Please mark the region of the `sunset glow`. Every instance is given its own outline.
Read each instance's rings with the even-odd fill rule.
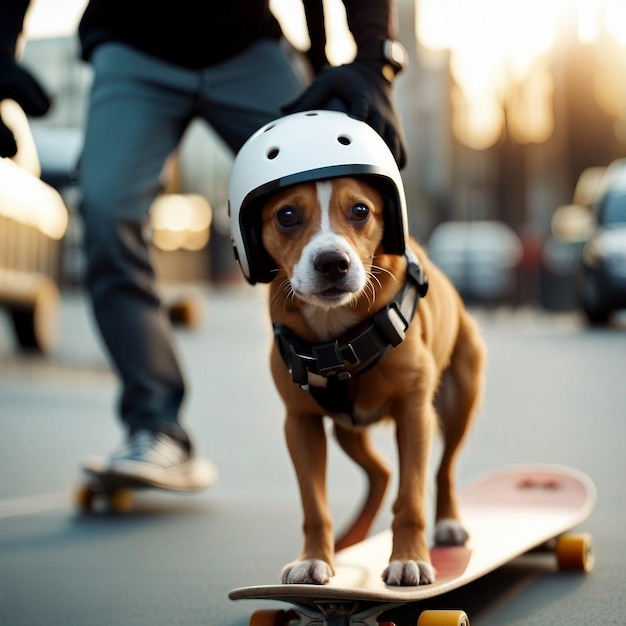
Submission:
[[[553,132],[553,82],[547,56],[560,38],[572,31],[581,44],[600,44],[607,49],[596,80],[595,94],[600,106],[617,117],[626,115],[626,90],[621,79],[626,71],[626,2],[618,0],[476,0],[470,3],[463,0],[417,0],[416,21],[416,36],[427,60],[431,51],[449,51],[450,67],[458,92],[453,98],[453,125],[456,138],[473,149],[486,149],[493,145],[501,135],[503,122],[502,107],[506,105],[512,134],[518,141],[525,143],[546,141]]]

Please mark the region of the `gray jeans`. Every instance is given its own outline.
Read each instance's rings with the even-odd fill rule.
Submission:
[[[288,53],[278,41],[262,40],[229,61],[200,71],[182,69],[119,44],[103,44],[93,55],[94,75],[84,147],[80,165],[83,216],[87,265],[85,280],[99,330],[122,381],[120,416],[130,433],[145,427],[169,433],[184,441],[190,441],[179,421],[179,412],[185,389],[184,379],[173,347],[171,328],[155,288],[155,274],[150,260],[147,228],[149,207],[160,190],[159,175],[166,159],[177,146],[190,121],[197,116],[205,119],[235,153],[257,128],[280,115],[280,106],[297,96],[303,86],[290,61]]]

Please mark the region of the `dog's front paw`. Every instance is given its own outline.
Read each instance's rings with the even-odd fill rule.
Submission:
[[[282,572],[282,584],[315,584],[322,585],[327,583],[332,575],[332,571],[330,566],[325,561],[311,559],[313,560],[296,561],[285,566]]]
[[[399,560],[395,560],[390,562],[388,566],[384,571],[382,575],[383,580],[387,585],[398,586],[413,586],[429,584],[433,583],[435,579],[435,571],[432,565],[424,561],[417,561],[411,560],[404,562]]]
[[[458,520],[452,519],[442,519],[437,522],[435,530],[435,542],[437,545],[448,546],[457,546],[464,545],[467,541],[469,537],[468,533]]]

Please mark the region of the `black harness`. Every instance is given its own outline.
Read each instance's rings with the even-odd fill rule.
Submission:
[[[406,331],[415,313],[420,298],[427,294],[428,282],[422,267],[411,251],[406,252],[408,264],[405,283],[392,302],[368,319],[349,330],[338,340],[312,345],[304,341],[284,325],[273,324],[276,345],[285,364],[292,375],[293,382],[308,390],[321,407],[330,413],[343,413],[353,416],[353,401],[357,385],[355,378],[362,374],[375,365],[384,357],[389,347],[396,347],[404,340]]]

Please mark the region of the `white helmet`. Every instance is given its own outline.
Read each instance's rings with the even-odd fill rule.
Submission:
[[[280,189],[299,183],[350,175],[364,177],[382,193],[385,204],[385,228],[383,242],[387,253],[404,254],[407,231],[407,209],[401,176],[393,155],[379,134],[364,122],[355,120],[344,113],[321,110],[293,114],[268,123],[249,138],[237,155],[232,169],[229,191],[229,211],[235,255],[248,282],[252,284],[259,282],[269,283],[273,278],[276,265],[263,246],[261,236],[261,211],[267,197]]]

